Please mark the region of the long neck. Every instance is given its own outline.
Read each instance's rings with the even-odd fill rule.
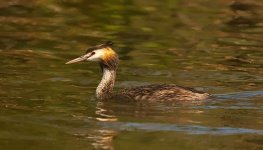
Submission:
[[[98,86],[96,90],[96,97],[99,99],[105,99],[109,98],[112,94],[114,85],[115,83],[116,73],[116,69],[112,69],[104,66],[102,66],[103,75],[101,81]]]

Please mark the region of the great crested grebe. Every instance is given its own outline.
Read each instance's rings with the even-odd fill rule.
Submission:
[[[125,99],[139,101],[143,100],[154,101],[169,101],[190,100],[202,100],[208,98],[209,94],[195,90],[191,88],[184,87],[178,86],[174,84],[160,85],[151,85],[141,86],[120,90],[119,92],[113,93],[113,89],[115,81],[116,76],[116,72],[118,65],[119,60],[117,54],[112,48],[113,43],[110,41],[106,42],[106,43],[92,47],[88,48],[85,54],[75,59],[69,61],[65,64],[70,64],[86,60],[91,61],[99,62],[99,64],[102,70],[103,74],[101,81],[98,86],[96,90],[96,95],[97,99],[101,100],[110,99]]]

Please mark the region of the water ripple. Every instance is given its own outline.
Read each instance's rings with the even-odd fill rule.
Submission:
[[[247,99],[251,97],[259,96],[263,96],[263,91],[244,91],[242,92],[237,92],[222,94],[214,94],[213,96],[217,97],[215,98],[230,99]]]
[[[98,123],[101,125],[106,128],[114,129],[124,131],[122,130],[132,131],[136,130],[155,131],[170,131],[185,132],[189,134],[201,134],[220,135],[227,135],[246,134],[254,134],[263,135],[263,130],[250,129],[244,128],[224,127],[211,127],[196,125],[181,125],[171,124],[151,123],[140,123],[122,122],[103,122],[102,124]]]

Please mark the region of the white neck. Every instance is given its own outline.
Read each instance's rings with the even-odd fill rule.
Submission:
[[[113,91],[114,84],[115,82],[116,74],[116,70],[114,69],[110,69],[106,67],[103,67],[102,70],[103,71],[103,75],[101,81],[98,86],[96,90],[96,97],[99,99],[106,99],[110,97]]]

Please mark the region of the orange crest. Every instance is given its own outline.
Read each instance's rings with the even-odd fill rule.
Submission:
[[[117,68],[118,62],[119,61],[118,56],[110,47],[106,47],[105,49],[104,47],[105,52],[102,58],[103,64],[104,64],[111,68]]]

